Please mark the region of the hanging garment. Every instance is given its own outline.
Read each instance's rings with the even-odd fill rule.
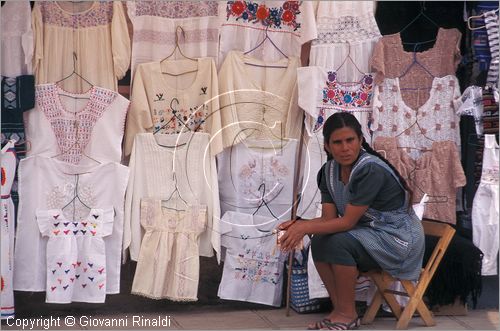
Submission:
[[[318,33],[318,37],[312,41],[309,65],[318,66],[325,68],[338,68],[349,55],[355,63],[355,66],[347,60],[337,73],[341,80],[356,81],[360,74],[355,67],[356,66],[363,72],[370,72],[370,58],[376,42],[380,39],[381,35],[374,17],[374,1],[319,1],[316,16],[316,22]]]
[[[6,1],[1,10],[1,77],[16,77],[22,75],[32,74],[33,40],[33,34],[31,22],[31,9],[29,1]]]
[[[166,203],[171,205],[172,201],[165,201],[145,198],[141,200],[141,224],[145,231],[142,242],[132,287],[132,294],[140,295],[153,299],[167,299],[175,301],[196,301],[197,297],[200,267],[199,258],[199,237],[206,229],[207,221],[206,206],[188,206],[178,201],[178,206],[182,206],[186,210],[178,210],[165,208]]]
[[[225,60],[227,55],[233,50],[245,52],[252,50],[252,55],[263,61],[277,61],[286,57],[301,57],[301,46],[305,43],[316,38],[317,36],[313,3],[309,1],[237,1],[219,1],[219,12],[222,22],[220,33],[219,67]],[[257,47],[267,36],[271,39],[264,42],[261,46]]]
[[[327,70],[317,66],[297,68],[298,86],[298,104],[305,112],[305,126],[309,137],[306,153],[303,153],[302,167],[304,171],[302,183],[303,190],[297,214],[303,218],[310,219],[321,215],[321,200],[316,181],[316,175],[321,167],[326,161],[326,156],[323,145],[324,138],[322,132],[324,123],[332,114],[343,111],[350,112],[356,117],[361,124],[364,137],[369,142],[371,135],[368,125],[372,110],[373,79],[371,74],[364,74],[357,83],[344,83],[340,81],[336,72]]]
[[[488,37],[484,19],[482,15],[488,11],[498,9],[498,3],[487,1],[477,1],[472,4],[472,8],[470,16],[477,16],[469,18],[471,27],[476,29],[471,31],[472,37],[472,44],[474,53],[474,59],[478,64],[479,71],[483,72],[487,71],[491,60],[491,54],[489,48]]]
[[[10,195],[16,169],[16,156],[13,142],[9,142],[2,148],[1,169],[1,202],[2,214],[0,239],[1,247],[0,251],[1,255],[0,262],[1,262],[0,275],[1,288],[0,295],[0,315],[1,319],[14,318],[13,272],[14,238],[14,229],[15,215],[14,204]]]
[[[171,134],[188,131],[207,132],[212,135],[211,151],[214,155],[222,151],[221,135],[217,134],[221,128],[218,97],[219,93],[216,67],[212,58],[201,58],[194,61],[187,59],[146,63],[138,66],[133,84],[131,102],[131,108],[127,121],[125,139],[125,155],[130,155],[134,138],[137,133],[149,132]]]
[[[225,61],[219,71],[219,87],[222,130],[221,132],[224,149],[242,141],[248,137],[265,139],[298,138],[300,134],[302,115],[297,105],[297,69],[300,64],[298,58],[292,57],[275,62],[266,62],[257,60],[238,51],[233,51],[228,53]]]
[[[421,223],[411,209],[408,208],[409,200],[405,197],[405,203],[399,209],[388,211],[380,211],[370,207],[358,222],[356,226],[348,232],[364,246],[366,250],[382,269],[396,278],[412,280],[417,280],[421,271],[424,248],[424,235]],[[344,185],[337,175],[340,173],[339,164],[332,160],[326,164],[324,174],[328,180],[328,190],[333,199],[339,214],[344,215],[346,206],[350,200],[349,185]],[[382,167],[392,175],[401,186],[399,179],[384,161],[365,152],[361,152],[351,171],[350,178],[362,167],[373,162]],[[404,227],[405,231],[401,231]]]
[[[35,41],[34,46],[33,67],[37,84],[52,83],[60,80],[70,74],[74,69],[82,76],[93,84],[110,90],[117,91],[117,80],[124,77],[129,67],[131,47],[125,13],[121,1],[106,2],[100,1],[78,3],[72,2],[44,1],[35,3],[33,10],[33,29]],[[61,83],[64,90],[74,92],[81,93],[89,86],[81,79],[72,78]]]
[[[194,58],[209,57],[214,58],[217,64],[219,32],[222,17],[218,15],[218,1],[154,1],[127,1],[127,11],[133,27],[131,66],[132,79],[133,78],[138,64],[161,60],[171,53],[175,47],[176,33],[182,53],[187,56]],[[171,57],[175,59],[181,59],[182,55],[177,52]],[[182,27],[183,32],[177,31],[177,27]]]
[[[272,219],[288,220],[291,216],[293,197],[293,185],[295,174],[295,163],[297,148],[297,140],[271,142],[267,141],[258,141],[249,139],[245,142],[224,150],[217,158],[221,214],[223,215],[228,211],[235,211],[248,214],[257,213],[255,214]],[[268,206],[263,205],[264,201]]]
[[[113,207],[115,213],[112,234],[104,238],[106,257],[106,294],[113,294],[120,292],[121,249],[124,224],[124,198],[129,172],[128,168],[117,163],[110,163],[87,166],[80,166],[68,164],[54,159],[35,155],[22,160],[19,167],[20,201],[17,221],[16,238],[14,258],[15,263],[14,284],[14,289],[22,291],[46,291],[47,275],[47,238],[42,238],[36,219],[36,210],[43,210],[64,209],[64,215],[71,215],[70,220],[80,222],[85,222],[89,215],[89,206],[93,209],[104,209]]]
[[[166,199],[170,197],[176,185],[183,199],[190,205],[207,205],[207,228],[200,236],[199,255],[209,257],[214,255],[213,250],[215,250],[218,258],[220,258],[220,244],[219,221],[220,217],[219,194],[215,158],[210,155],[210,136],[206,133],[194,133],[190,132],[177,135],[142,133],[136,135],[129,164],[131,175],[127,188],[125,207],[125,220],[123,250],[129,249],[131,259],[137,262],[139,255],[142,239],[145,231],[141,229],[140,216],[140,205],[143,198],[154,197],[158,199]]]
[[[418,204],[421,200],[426,192],[430,199],[426,205],[423,217],[429,219],[437,220],[453,224],[456,224],[456,192],[458,188],[464,186],[466,181],[456,145],[451,141],[442,141],[433,143],[430,150],[424,153],[417,159],[411,158],[408,152],[405,148],[399,148],[397,138],[383,137],[378,137],[374,142],[373,147],[375,150],[383,153],[388,161],[394,166],[405,180],[412,190],[412,204]]]
[[[459,117],[456,112],[461,103],[458,81],[455,76],[449,75],[433,79],[429,98],[420,108],[413,108],[404,101],[401,92],[402,87],[398,78],[393,79],[387,78],[375,89],[373,99],[373,139],[380,137],[397,137],[399,146],[412,147],[410,154],[413,158],[418,158],[421,152],[414,148],[430,149],[433,142],[449,140],[460,146]]]
[[[484,14],[484,20],[487,32],[490,51],[491,57],[490,65],[488,70],[487,83],[493,87],[496,92],[495,98],[496,102],[499,102],[498,93],[499,66],[500,58],[499,31],[499,24],[498,22],[499,18],[495,10],[489,11]]]
[[[62,161],[73,164],[96,164],[91,158],[102,161],[121,162],[122,151],[121,147],[124,130],[124,126],[129,104],[128,100],[116,92],[98,87],[93,87],[84,94],[74,94],[66,92],[56,84],[45,84],[36,86],[36,107],[26,113],[26,137],[31,146],[28,155],[41,155],[49,157],[57,156]],[[67,95],[77,98],[88,98],[86,99],[75,99],[63,95]]]
[[[483,105],[482,88],[479,86],[475,86],[473,85],[466,88],[461,97],[461,104],[456,113],[457,115],[462,116],[473,116],[477,135],[483,135]]]
[[[284,263],[285,257],[276,245],[276,236],[272,232],[282,221],[262,216],[229,211],[222,216],[221,223],[222,244],[226,249],[222,278],[218,290],[218,296],[223,299],[251,302],[280,307],[282,300],[282,287]]]
[[[113,228],[114,211],[112,207],[102,209],[90,209],[86,217],[78,221],[61,209],[37,210],[36,215],[38,226],[43,237],[48,237],[46,248],[46,303],[66,303],[77,302],[104,303],[106,295],[106,263],[107,259],[103,237],[111,235]]]
[[[409,88],[420,87],[423,89],[415,90],[403,90],[401,97],[408,106],[413,109],[423,106],[429,98],[430,91],[424,89],[433,86],[434,81],[434,77],[443,77],[449,75],[454,75],[461,60],[460,47],[461,33],[456,29],[449,29],[439,28],[434,46],[428,50],[421,52],[408,52],[404,50],[401,38],[400,33],[385,35],[378,41],[374,49],[371,61],[372,69],[376,75],[376,83],[380,84],[384,78],[395,78],[401,76],[410,68],[409,71],[401,78],[399,84],[401,88]],[[409,66],[416,60],[430,72],[430,74],[419,65]]]
[[[485,140],[481,182],[475,194],[473,203],[472,212],[473,240],[474,244],[483,251],[482,276],[493,275],[497,275],[497,258],[499,251],[499,214],[500,210],[499,205],[499,147],[494,135],[486,134]]]

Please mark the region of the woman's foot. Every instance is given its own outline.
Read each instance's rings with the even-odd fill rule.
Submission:
[[[325,322],[329,322],[328,318],[325,318],[325,319],[313,323],[308,325],[306,330],[320,330],[325,328],[326,326]]]
[[[323,327],[319,329],[326,330],[350,330],[357,329],[360,325],[360,320],[356,314],[351,315],[344,314],[334,311],[328,316],[328,319],[322,321]]]

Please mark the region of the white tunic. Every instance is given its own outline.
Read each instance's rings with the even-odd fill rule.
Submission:
[[[210,156],[209,142],[211,137],[206,133],[185,133],[177,135],[172,134],[168,135],[164,134],[141,133],[136,135],[129,164],[131,173],[126,195],[123,250],[129,249],[131,259],[137,262],[144,233],[140,221],[140,209],[141,199],[146,198],[166,199],[171,196],[175,188],[175,182],[182,198],[190,205],[202,204],[207,206],[207,228],[200,236],[199,255],[211,257],[214,249],[219,257],[220,247],[220,236],[218,227],[220,215],[220,209],[218,197],[219,193],[215,163],[215,158]]]
[[[290,220],[293,200],[293,185],[295,174],[295,162],[297,147],[297,140],[271,142],[266,141],[249,140],[226,149],[217,157],[221,212],[222,216],[228,211],[236,211],[248,214],[256,213],[269,219],[277,218],[281,220]],[[268,206],[261,205],[264,201]]]
[[[14,205],[10,194],[16,170],[16,156],[13,142],[8,142],[2,150],[1,165],[1,211],[2,215],[1,226],[1,235],[0,239],[1,245],[1,260],[0,258],[1,266],[0,272],[1,280],[0,305],[1,319],[14,317],[13,275],[14,234],[15,212]]]
[[[61,209],[37,210],[36,216],[42,237],[48,237],[46,252],[47,284],[46,291],[46,303],[55,303],[85,302],[94,303],[104,303],[106,294],[106,255],[104,237],[111,235],[113,228],[114,211],[112,207],[104,209],[90,209],[87,216],[79,221],[65,215],[65,211]]]
[[[222,245],[227,248],[225,257],[223,273],[218,292],[219,298],[251,302],[275,306],[281,306],[283,273],[285,257],[276,245],[276,236],[271,231],[279,225],[280,220],[271,220],[267,217],[230,211],[225,213],[221,221]]]
[[[301,45],[317,37],[313,5],[312,1],[219,1],[219,12],[222,22],[220,37],[219,67],[224,61],[230,51],[235,50],[244,52],[252,50],[264,40],[267,32],[269,39],[249,54],[261,60],[268,61],[277,61],[286,57],[301,57]]]
[[[31,25],[31,10],[29,1],[6,1],[1,10],[1,76],[14,77],[25,74],[32,74],[33,41],[33,33]]]
[[[57,155],[60,160],[74,164],[96,164],[89,157],[93,158],[102,162],[120,162],[122,154],[121,146],[123,137],[125,120],[129,104],[128,100],[116,92],[98,87],[94,87],[84,94],[74,94],[66,92],[57,85],[53,84],[36,85],[36,99],[35,108],[25,113],[26,139],[31,142],[27,155],[42,155],[48,157],[53,157]],[[64,94],[87,99],[75,99],[62,95]]]
[[[95,209],[105,209],[112,206],[115,212],[112,234],[104,239],[107,257],[106,262],[106,294],[112,294],[119,293],[120,285],[121,249],[123,233],[124,199],[129,172],[128,168],[117,163],[110,163],[87,166],[76,166],[53,159],[40,156],[32,156],[21,161],[19,168],[19,191],[20,199],[16,233],[15,256],[14,289],[24,291],[46,291],[46,259],[47,238],[42,238],[36,219],[36,210],[63,209],[75,196],[75,189],[80,200],[76,199],[64,209],[64,213],[79,221],[84,220],[89,214],[89,210],[83,204]]]
[[[211,57],[215,59],[217,64],[219,32],[221,21],[218,11],[218,1],[154,1],[127,1],[128,14],[133,26],[131,71],[133,78],[138,64],[161,60],[171,54],[175,47],[175,35],[176,31],[179,42],[179,47],[184,55],[192,58]],[[176,50],[171,59],[181,59],[182,55]],[[180,25],[185,33],[176,30]]]

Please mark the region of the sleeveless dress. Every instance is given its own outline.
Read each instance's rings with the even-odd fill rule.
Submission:
[[[361,243],[368,253],[380,266],[384,270],[396,278],[412,280],[418,280],[420,273],[423,259],[425,239],[422,224],[412,209],[408,209],[408,195],[402,207],[389,211],[381,211],[371,208],[367,210],[354,228],[347,232]],[[346,205],[350,200],[348,185],[344,185],[338,178],[339,164],[333,160],[328,162],[325,168],[328,189],[334,201],[340,215],[344,214]],[[380,159],[363,151],[352,169],[349,181],[357,171],[368,164],[373,162],[381,166],[391,174],[402,187],[399,179],[389,166]]]

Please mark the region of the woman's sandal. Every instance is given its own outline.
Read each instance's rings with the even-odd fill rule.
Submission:
[[[320,322],[323,324],[323,326],[320,330],[352,330],[356,329],[360,326],[361,322],[360,318],[357,317],[352,321],[349,323],[336,322],[332,322],[328,320],[324,320]]]
[[[320,321],[315,322],[313,326],[311,326],[309,325],[306,330],[320,330],[325,328],[326,326],[325,322],[329,322],[330,321],[326,318]]]

